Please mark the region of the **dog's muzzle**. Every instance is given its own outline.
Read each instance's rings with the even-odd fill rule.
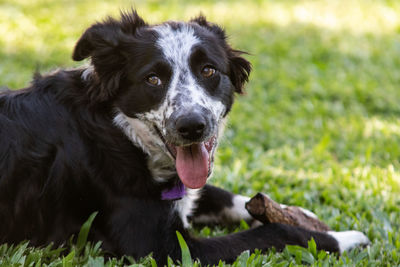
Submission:
[[[200,113],[193,113],[188,114],[179,116],[175,121],[175,128],[177,133],[183,140],[187,140],[189,142],[195,142],[201,140],[204,135],[209,132],[209,126],[205,117]]]
[[[166,135],[162,137],[169,151],[175,159],[176,168],[179,178],[186,187],[191,188],[200,188],[204,186],[211,171],[214,149],[216,145],[216,125],[211,113],[194,111],[185,113],[181,111],[179,114],[172,114],[166,123]]]

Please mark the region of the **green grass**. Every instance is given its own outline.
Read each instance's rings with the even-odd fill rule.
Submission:
[[[248,57],[254,68],[246,95],[239,97],[231,115],[224,139],[218,153],[213,183],[237,193],[252,195],[260,191],[267,193],[274,199],[286,204],[303,206],[314,211],[334,230],[356,229],[365,232],[372,241],[370,248],[355,250],[340,257],[314,251],[312,242],[309,249],[289,247],[282,253],[269,252],[265,255],[244,253],[238,259],[234,266],[294,266],[308,263],[314,266],[342,265],[399,266],[400,262],[400,18],[400,3],[396,1],[317,1],[313,0],[305,1],[158,1],[135,1],[136,8],[149,22],[158,22],[167,19],[188,19],[202,11],[211,20],[224,25],[234,46],[252,53]],[[74,43],[85,28],[107,14],[118,15],[118,8],[129,8],[132,1],[2,0],[0,4],[0,84],[16,89],[27,85],[36,68],[45,71],[60,67],[79,66],[70,59]],[[80,250],[72,243],[64,246],[64,255],[56,248],[32,248],[24,243],[14,247],[0,246],[0,266],[31,266],[122,265],[124,259],[104,259],[99,244],[88,244]],[[212,228],[195,229],[195,232],[205,236],[214,236],[247,228],[243,224],[236,229]],[[155,262],[149,257],[137,263],[150,266]],[[128,256],[126,261],[134,263]]]

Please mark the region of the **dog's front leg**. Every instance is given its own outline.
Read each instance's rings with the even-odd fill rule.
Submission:
[[[253,221],[252,217],[245,208],[245,203],[251,199],[248,197],[234,194],[220,188],[209,185],[205,185],[203,189],[200,191],[200,195],[196,202],[196,205],[190,217],[191,221],[196,224],[233,224],[244,220],[248,222]]]
[[[237,195],[220,188],[209,185],[205,185],[203,189],[200,192],[200,196],[196,202],[196,206],[191,215],[191,221],[196,224],[221,224],[225,225],[238,223],[242,220],[253,223],[255,225],[259,225],[262,223],[257,223],[245,208],[245,203],[251,199],[247,196]],[[311,217],[317,218],[317,216],[312,212],[303,208],[299,207],[305,214]],[[286,207],[284,204],[280,204],[282,208]]]
[[[359,245],[365,245],[369,243],[368,238],[360,232],[355,231],[337,232],[316,232],[293,226],[281,224],[266,224],[249,230],[225,236],[206,239],[186,239],[189,246],[192,258],[200,260],[203,265],[208,264],[218,264],[219,259],[229,263],[234,261],[242,252],[248,250],[252,252],[256,249],[265,251],[273,247],[279,251],[283,250],[286,245],[297,245],[307,247],[309,240],[314,239],[319,250],[324,250],[332,252],[342,252]]]
[[[145,256],[152,252],[155,259],[160,266],[165,265],[168,256],[175,260],[180,260],[181,251],[177,240],[176,231],[180,232],[188,244],[192,258],[201,260],[202,264],[215,264],[222,260],[228,262],[234,261],[238,255],[247,250],[253,251],[257,249],[265,251],[273,247],[281,251],[287,244],[306,246],[309,239],[314,238],[318,249],[323,249],[329,251],[342,251],[360,244],[365,244],[369,241],[362,233],[354,231],[320,233],[288,225],[278,224],[267,224],[241,232],[221,237],[200,239],[192,237],[189,232],[185,229],[176,204],[172,201],[165,201],[154,199],[134,199],[127,197],[115,202],[111,214],[100,216],[95,226],[95,233],[101,233],[96,239],[103,240],[104,250],[112,251],[118,255],[130,255],[137,259]]]

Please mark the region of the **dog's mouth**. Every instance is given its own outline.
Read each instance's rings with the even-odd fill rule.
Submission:
[[[157,132],[170,154],[175,160],[175,165],[179,178],[186,187],[194,189],[203,187],[206,183],[212,171],[212,166],[214,158],[214,152],[217,140],[215,135],[206,141],[180,146],[174,145],[167,142],[157,127],[155,127]]]

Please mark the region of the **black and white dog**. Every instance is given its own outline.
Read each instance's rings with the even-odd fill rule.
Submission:
[[[104,249],[117,255],[129,255],[140,258],[152,252],[158,263],[165,263],[168,255],[178,261],[181,254],[175,231],[181,232],[188,245],[193,258],[197,258],[203,263],[217,263],[220,259],[231,263],[242,251],[258,249],[266,250],[272,247],[281,250],[287,244],[306,245],[313,236],[319,249],[340,252],[369,242],[366,236],[356,231],[319,233],[281,224],[267,224],[238,233],[216,238],[202,239],[191,237],[187,230],[188,221],[204,223],[231,223],[252,219],[244,207],[247,197],[235,195],[205,184],[212,171],[214,155],[225,119],[231,108],[235,93],[241,93],[250,71],[250,63],[227,44],[224,31],[201,16],[188,22],[167,22],[156,25],[148,25],[133,11],[121,14],[120,21],[110,18],[87,29],[76,45],[73,55],[74,60],[91,59],[91,66],[86,68],[56,71],[45,76],[37,75],[31,85],[23,90],[0,93],[0,243],[16,243],[28,238],[34,246],[52,242],[60,244],[79,231],[82,224],[93,212],[98,211],[90,233],[90,240],[101,240]]]

